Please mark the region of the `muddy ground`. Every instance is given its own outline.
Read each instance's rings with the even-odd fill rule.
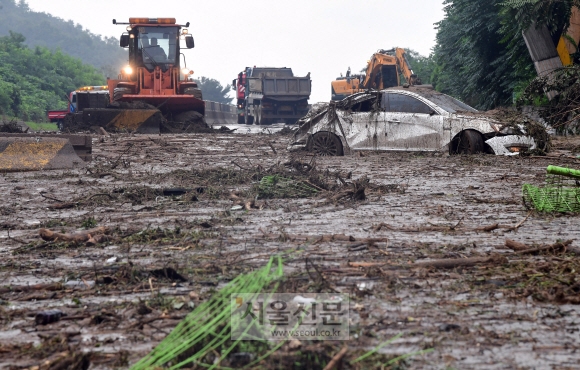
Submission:
[[[95,138],[92,162],[86,168],[75,170],[0,174],[0,368],[127,368],[152,349],[189,312],[235,276],[263,266],[273,254],[285,253],[286,292],[350,292],[351,338],[342,368],[376,368],[393,356],[431,348],[435,351],[397,363],[398,368],[445,369],[571,369],[580,367],[580,257],[558,247],[535,253],[518,253],[504,246],[508,238],[535,248],[573,239],[571,246],[580,246],[579,216],[530,213],[522,204],[521,188],[524,183],[543,184],[547,164],[580,168],[579,142],[557,141],[552,157],[449,156],[438,153],[370,153],[340,158],[290,157],[285,149],[289,136],[277,134],[216,134],[176,135],[117,135]],[[282,347],[275,355],[276,361],[264,361],[261,368],[316,368],[302,360],[306,353],[315,353],[326,361],[341,349],[344,343],[302,343]],[[306,181],[321,191],[307,198],[280,198],[280,193],[256,200],[258,180],[271,173]],[[91,244],[40,240],[39,229],[68,233],[102,226],[109,228],[107,240],[93,240]],[[364,365],[350,365],[349,361],[399,333],[404,334]],[[430,260],[480,257],[471,265],[446,268],[420,264]],[[36,312],[57,308],[68,315],[56,323],[36,325]],[[297,190],[284,195],[300,195]]]

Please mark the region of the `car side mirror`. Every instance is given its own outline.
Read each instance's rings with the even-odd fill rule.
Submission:
[[[232,90],[236,90],[236,81],[238,80],[234,79],[232,82]]]
[[[120,40],[120,47],[125,48],[129,46],[130,40],[130,36],[128,35],[121,35]]]
[[[194,41],[193,36],[189,35],[186,35],[185,37],[186,47],[189,49],[194,48]]]
[[[429,114],[431,116],[435,115],[437,113],[433,110],[431,110]]]

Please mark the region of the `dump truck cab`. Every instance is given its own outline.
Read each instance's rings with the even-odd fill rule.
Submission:
[[[188,34],[189,23],[182,25],[177,24],[175,18],[130,18],[128,23],[118,23],[115,19],[112,23],[127,25],[126,32],[121,35],[120,46],[128,49],[128,64],[122,70],[117,80],[109,80],[108,84],[111,98],[111,102],[127,102],[142,101],[159,108],[165,114],[173,115],[188,111],[195,111],[203,115],[205,111],[200,90],[195,82],[190,79],[194,71],[188,70],[183,57],[183,69],[181,65],[181,48],[190,49],[194,47],[194,41],[192,36]]]

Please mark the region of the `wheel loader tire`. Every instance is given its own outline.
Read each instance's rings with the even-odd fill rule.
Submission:
[[[131,92],[132,91],[128,88],[115,88],[114,90],[113,99],[114,101],[118,101],[126,94],[130,94]]]
[[[200,100],[203,100],[202,95],[202,91],[198,88],[189,87],[184,89],[184,94],[189,95],[191,95]]]
[[[178,114],[174,117],[174,121],[177,122],[199,122],[203,121],[203,117],[199,112],[195,111],[187,111]]]
[[[195,111],[186,111],[181,113],[174,115],[173,117],[173,121],[169,121],[165,123],[162,127],[162,132],[169,133],[208,132],[213,132],[212,128],[207,124],[205,120],[203,115],[199,112]]]

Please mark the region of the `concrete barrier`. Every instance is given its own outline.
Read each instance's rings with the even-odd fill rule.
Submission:
[[[73,134],[39,133],[0,133],[0,138],[8,139],[13,138],[35,138],[54,138],[67,139],[72,146],[75,152],[83,161],[88,162],[92,160],[92,136],[90,135]]]
[[[218,125],[237,124],[237,109],[235,105],[219,103],[210,101],[205,101],[205,120],[208,125]]]
[[[4,135],[0,137],[0,172],[30,171],[54,169],[65,169],[84,166],[85,162],[77,155],[69,139],[55,135],[46,136],[26,135],[8,137]]]

